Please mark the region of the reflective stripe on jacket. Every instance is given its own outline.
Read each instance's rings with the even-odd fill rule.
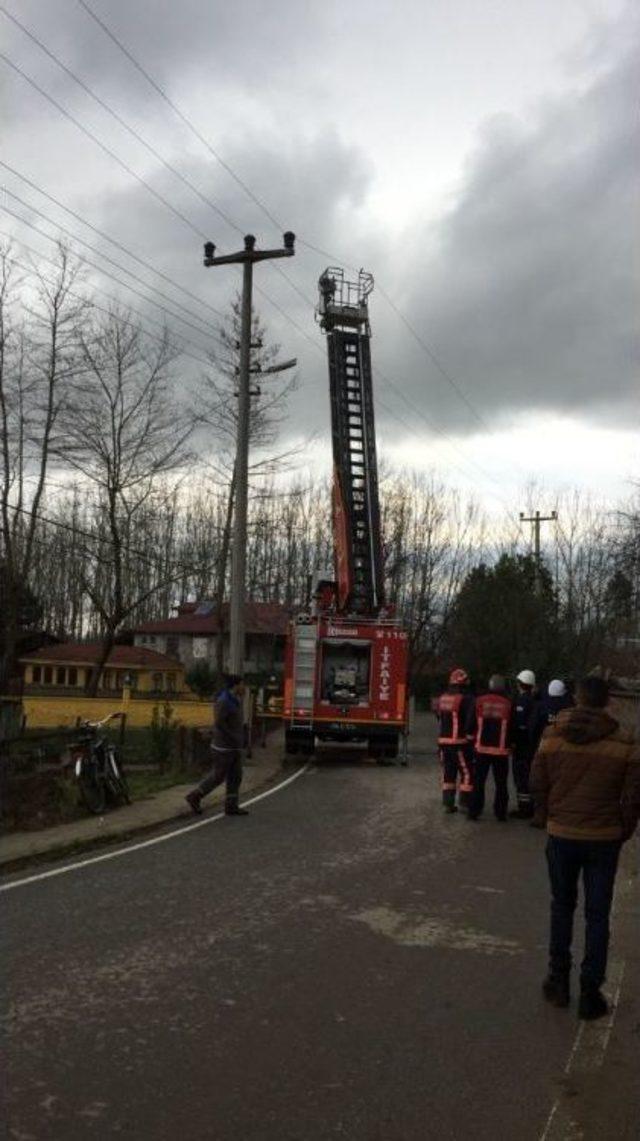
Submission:
[[[438,744],[442,746],[449,745],[465,745],[468,741],[466,730],[466,724],[473,708],[474,698],[470,693],[446,692],[440,696],[438,703],[439,732],[438,739]]]
[[[492,692],[481,696],[476,699],[472,725],[474,733],[474,748],[476,753],[487,756],[508,757],[511,750],[513,715],[512,701],[504,694]]]

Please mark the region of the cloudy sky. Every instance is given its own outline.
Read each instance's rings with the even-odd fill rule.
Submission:
[[[300,387],[291,404],[290,432],[318,431],[315,464],[328,464],[329,415],[324,345],[313,316],[317,278],[327,264],[368,268],[377,279],[371,305],[380,451],[393,462],[436,471],[451,483],[474,489],[492,513],[519,506],[523,486],[533,478],[550,489],[578,485],[612,499],[626,494],[637,468],[638,370],[634,285],[632,191],[637,186],[634,69],[640,35],[639,9],[620,0],[354,0],[180,0],[3,0],[0,10],[3,119],[2,232],[14,235],[16,253],[51,256],[50,241],[62,227],[95,246],[93,284],[161,322],[165,314],[99,272],[99,267],[150,295],[125,269],[172,298],[170,325],[194,357],[204,357],[218,319],[240,281],[236,268],[203,269],[202,240],[209,236],[223,253],[237,248],[251,231],[263,246],[279,245],[283,228],[299,235],[295,259],[256,269],[257,306],[284,355],[299,359]],[[164,102],[158,87],[181,109],[183,120]]]

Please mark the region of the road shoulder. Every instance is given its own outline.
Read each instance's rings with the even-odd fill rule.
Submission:
[[[92,816],[37,831],[20,831],[3,836],[0,840],[0,873],[15,872],[42,859],[59,858],[134,837],[176,820],[194,818],[183,797],[195,785],[192,780],[141,799],[100,816]],[[245,761],[241,800],[267,786],[281,775],[283,763],[283,744],[279,733],[264,746],[255,746],[251,760]],[[224,785],[207,798],[208,811],[220,805],[224,798]]]

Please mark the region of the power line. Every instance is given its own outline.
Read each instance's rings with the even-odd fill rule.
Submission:
[[[66,118],[97,145],[101,150],[111,158],[127,173],[137,181],[155,198],[202,240],[207,240],[207,235],[195,225],[179,210],[175,207],[158,191],[105,144],[88,128],[83,125],[77,118],[68,111],[52,96],[47,92],[21,68],[0,51],[0,59],[51,104]]]
[[[112,237],[56,198],[26,176],[7,163],[0,159],[1,166],[60,209],[71,216],[98,236],[107,241],[140,265],[156,275],[166,282],[223,319],[223,314],[209,303],[155,267],[135,253],[116,239]]]
[[[39,512],[34,512],[26,508],[11,504],[7,504],[7,508],[15,513],[33,518],[37,521],[99,544],[109,540],[104,536],[43,515]],[[157,563],[150,559],[148,551],[144,551],[128,546],[126,548],[127,554],[132,555],[141,561],[157,569]],[[192,574],[203,568],[175,562],[174,567],[184,573]],[[112,566],[113,560],[107,559],[91,552],[91,557],[103,565]],[[221,532],[225,529],[218,527],[216,531]],[[40,546],[44,541],[40,540]]]
[[[157,93],[194,135],[212,156],[244,191],[247,195],[263,212],[276,227],[282,229],[281,225],[268,208],[254,193],[251,189],[236,173],[230,165],[226,162],[162,88],[125,46],[84,0],[77,1],[87,13],[141,74]]]
[[[192,182],[167,160],[137,131],[117,112],[67,66],[23,24],[0,4],[0,12],[22,31],[50,59],[81,88],[126,131],[142,145],[168,170],[185,185],[205,204],[225,221],[227,225],[241,234],[242,228],[214,202],[201,192]]]
[[[431,430],[446,441],[453,451],[461,455],[464,463],[474,468],[487,479],[499,486],[498,481],[475,461],[463,456],[452,440],[450,436],[431,421],[389,378],[378,369],[374,369],[374,374],[377,373],[384,382],[401,398],[409,410],[422,419]],[[502,504],[506,506],[506,501],[501,499]]]
[[[4,193],[19,203],[26,209],[44,220],[47,224],[64,233],[76,244],[81,245],[129,276],[142,285],[173,305],[187,313],[189,317],[197,320],[206,325],[205,319],[199,317],[190,309],[158,289],[106,254],[87,242],[73,231],[51,218],[46,214],[4,186]],[[32,223],[18,215],[12,215],[21,221],[35,229]],[[212,336],[209,325],[206,330],[208,336]],[[2,208],[11,213],[6,206]]]
[[[202,329],[180,314],[168,309],[153,298],[142,293],[133,286],[117,277],[101,266],[83,256],[83,262],[119,285],[133,293],[148,303],[155,306],[168,316],[180,321],[200,335],[222,344],[219,337],[205,328]],[[51,243],[57,244],[58,240],[36,225],[13,211],[0,202],[0,208],[6,213],[28,227]],[[136,276],[132,274],[135,280],[139,281],[147,288],[153,288]],[[72,235],[70,235],[82,245],[89,245]],[[125,273],[131,272],[121,266],[117,267]],[[108,258],[112,264],[119,265]],[[164,298],[175,304],[170,298]],[[90,245],[88,248],[93,249]]]
[[[161,156],[157,150],[153,147],[116,112],[52,53],[42,42],[4,8],[0,6],[0,11],[25,33],[31,40],[124,128],[143,145],[168,169],[182,181],[207,205],[217,213],[231,226],[240,233],[240,227],[203,194],[187,179]],[[79,0],[82,6],[134,65],[181,119],[194,133],[212,155],[227,171],[275,225],[279,225],[278,221],[265,205],[222,158],[138,62],[83,0]],[[62,113],[104,150],[129,173],[139,181],[169,209],[196,232],[197,228],[168,202],[163,196],[158,194],[146,181],[139,176],[112,151],[103,144],[76,119],[72,116],[8,58],[0,53],[0,57],[30,83]],[[379,286],[380,293],[413,336],[443,377],[484,427],[490,429],[461,388],[444,367],[429,346],[418,333],[382,287]],[[260,290],[261,295],[317,349],[321,352],[318,344],[264,291]],[[429,427],[448,441],[448,436],[425,417],[395,386],[391,385],[411,410],[421,416]],[[288,276],[281,271],[283,276],[305,302],[309,302],[308,298]],[[119,284],[130,289],[147,301],[151,300],[111,275],[107,274]],[[305,242],[306,246],[331,259],[331,254]],[[471,461],[486,478],[494,479],[476,464]],[[195,327],[178,315],[170,314],[195,329]],[[13,215],[28,225],[32,225],[16,215]],[[125,269],[126,273],[138,280],[131,272]],[[202,335],[213,336],[207,332]],[[148,288],[155,288],[142,283]],[[100,267],[93,266],[102,272]]]
[[[481,425],[490,433],[490,427],[452,376],[444,367],[428,344],[418,333],[410,322],[383,288],[378,285],[379,292],[419,345],[440,374],[453,389],[461,400],[468,408]]]
[[[78,0],[84,10],[88,14],[152,87],[174,113],[237,184],[274,225],[282,231],[283,226],[264,203],[221,156],[187,116],[117,37],[104,21],[103,22],[84,0]],[[280,267],[273,267],[306,302],[308,299],[290,276]],[[203,199],[220,215],[220,209],[208,199]],[[238,224],[225,218],[238,232],[242,232]],[[307,243],[302,243],[308,248],[321,253]],[[143,139],[138,136],[144,145],[149,146]]]
[[[264,202],[255,194],[251,188],[222,157],[160,85],[107,25],[92,9],[86,0],[77,0],[81,6],[138,71],[213,157],[261,210],[272,223],[281,228],[281,224]],[[379,285],[379,292],[411,334],[439,373],[482,426],[490,432],[490,427],[456,380],[444,366],[426,340],[421,336],[383,288]],[[298,236],[298,241],[307,248],[329,260],[336,260],[348,268],[356,269],[347,262]],[[289,281],[295,290],[304,297],[293,281]]]
[[[148,337],[160,343],[164,342],[163,338],[147,329],[142,320],[148,320],[162,328],[167,329],[175,336],[176,334],[165,325],[148,316],[143,319],[138,310],[128,305],[127,310],[138,317],[138,323]],[[100,305],[91,297],[87,297],[75,290],[68,290],[70,295],[88,304],[97,311],[110,316],[112,311]],[[21,239],[17,239],[21,246],[30,253],[57,268],[57,262],[31,247]],[[211,362],[203,358],[198,357],[183,348],[179,351],[197,363],[209,367]],[[14,264],[29,272],[33,272],[33,267],[13,257]],[[96,291],[102,294],[110,301],[118,303],[118,299],[96,286],[92,286]],[[131,328],[136,328],[136,323],[128,320],[121,315],[120,320]],[[15,240],[15,235],[0,231],[0,235],[11,240]],[[53,285],[52,279],[48,279],[43,276],[43,280]]]

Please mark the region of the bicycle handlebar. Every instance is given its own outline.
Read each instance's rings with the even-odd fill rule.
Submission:
[[[123,712],[117,711],[106,715],[103,719],[96,721],[92,721],[86,720],[80,721],[76,728],[79,729],[86,728],[97,729],[104,725],[109,721],[116,718],[120,718],[124,716]]]

